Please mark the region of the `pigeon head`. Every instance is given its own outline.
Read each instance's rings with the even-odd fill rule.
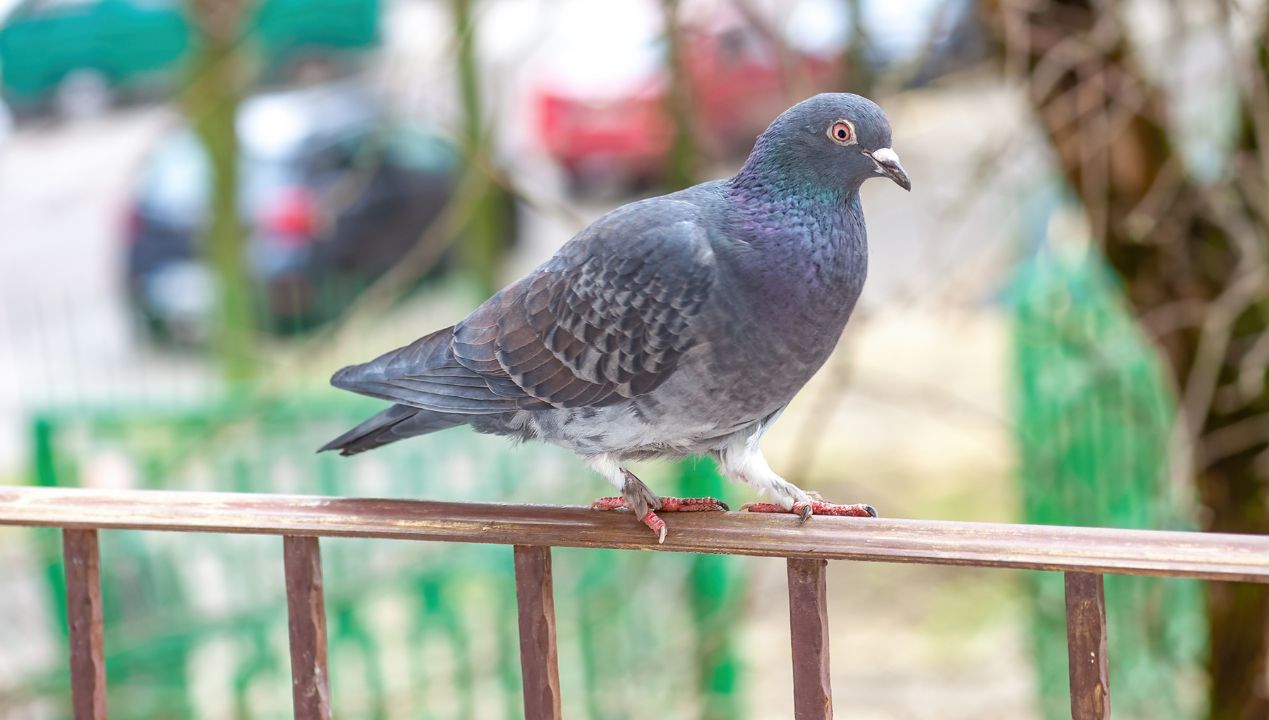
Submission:
[[[869,99],[849,93],[822,93],[801,102],[782,113],[759,138],[741,175],[776,176],[785,183],[819,189],[840,189],[853,193],[865,180],[875,177],[887,177],[906,190],[911,190],[910,181],[891,145],[890,126],[881,108]]]

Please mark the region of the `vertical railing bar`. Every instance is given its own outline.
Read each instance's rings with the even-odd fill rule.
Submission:
[[[283,536],[285,578],[287,595],[293,694],[293,712],[296,720],[329,720],[331,714],[327,654],[326,626],[319,540],[315,537],[297,536]]]
[[[95,529],[63,529],[63,547],[66,582],[73,712],[75,720],[105,720],[107,713],[106,679],[104,655],[102,606],[100,580],[98,534]]]
[[[549,547],[515,545],[514,557],[519,623],[519,636],[524,698],[524,715],[526,720],[558,720],[562,718],[555,616],[551,568],[551,552]]]
[[[791,634],[795,720],[827,720],[833,717],[830,675],[826,580],[827,561],[820,559],[799,559],[789,558],[788,563],[788,581]]]
[[[1068,571],[1065,575],[1065,593],[1072,720],[1106,720],[1111,714],[1109,695],[1109,665],[1107,651],[1107,626],[1103,575]]]

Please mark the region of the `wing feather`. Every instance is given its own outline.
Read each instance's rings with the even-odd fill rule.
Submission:
[[[592,224],[534,272],[496,294],[455,327],[446,328],[364,364],[345,368],[331,378],[335,386],[414,407],[455,414],[495,414],[527,408],[603,405],[652,391],[674,372],[681,357],[698,342],[692,324],[710,294],[716,269],[708,235],[697,207],[685,202],[661,198],[623,207]]]
[[[510,378],[528,396],[560,408],[613,402],[653,390],[673,372],[679,358],[695,344],[690,325],[710,293],[716,267],[707,232],[694,205],[662,199],[625,207],[596,222],[531,275],[498,293],[455,328],[453,347],[457,362],[482,375]]]

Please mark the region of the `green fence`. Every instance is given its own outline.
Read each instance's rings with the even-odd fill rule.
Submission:
[[[174,411],[146,409],[46,414],[34,422],[35,481],[47,484],[579,504],[612,491],[573,457],[541,445],[518,446],[454,429],[352,458],[314,454],[314,448],[379,407],[375,402],[291,400],[248,401]],[[273,537],[118,532],[102,535],[102,575],[111,712],[117,718],[290,717],[287,629],[280,546]],[[515,718],[521,715],[513,569],[510,547],[333,539],[323,542],[332,690],[336,717],[447,718]],[[569,717],[642,718],[650,706],[666,718],[743,718],[739,662],[726,629],[742,612],[744,584],[735,558],[556,549],[555,568],[561,675]],[[710,463],[665,466],[663,477],[648,476],[664,492],[722,493],[722,483]],[[46,570],[50,603],[63,603],[60,539],[54,531],[33,531],[31,537]],[[66,671],[56,666],[29,681],[21,693],[31,699],[66,695]],[[52,630],[64,642],[65,624]]]
[[[1014,378],[1024,522],[1132,528],[1193,529],[1183,509],[1193,506],[1171,480],[1169,452],[1175,409],[1156,355],[1129,313],[1113,276],[1093,249],[1082,252],[1043,252],[1022,268],[1014,292]],[[1105,578],[1115,717],[1159,720],[1196,718],[1203,714],[1202,664],[1206,633],[1201,588],[1197,582],[1111,575]],[[1045,718],[1069,718],[1063,578],[1055,573],[1031,573],[1028,584],[1034,608],[1033,634],[1040,692]]]

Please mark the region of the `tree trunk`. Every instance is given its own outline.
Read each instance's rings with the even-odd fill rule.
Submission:
[[[235,122],[246,80],[240,38],[248,7],[246,0],[188,0],[195,40],[189,79],[182,98],[183,109],[208,158],[210,173],[210,195],[201,246],[217,280],[218,300],[212,338],[226,381],[235,386],[248,382],[254,375],[255,301],[246,263],[246,230],[241,220],[238,201],[239,147]]]
[[[1180,461],[1192,460],[1205,530],[1220,532],[1269,534],[1269,437],[1263,430],[1269,419],[1266,364],[1269,359],[1269,283],[1265,282],[1266,218],[1255,189],[1263,196],[1266,180],[1250,104],[1244,108],[1238,148],[1218,186],[1206,187],[1187,174],[1177,149],[1184,139],[1171,136],[1164,118],[1164,97],[1136,67],[1114,4],[1088,0],[1060,0],[1022,4],[999,0],[989,3],[1008,57],[1015,49],[1023,54],[1029,74],[1030,99],[1067,181],[1081,199],[1094,234],[1102,240],[1107,258],[1122,278],[1131,303],[1169,363],[1178,393],[1185,438],[1195,450]],[[1269,717],[1269,691],[1266,687],[1269,586],[1211,582],[1208,590],[1210,642],[1210,718],[1236,720]],[[1249,72],[1269,73],[1264,29]]]
[[[666,161],[665,185],[667,190],[672,191],[688,187],[696,182],[697,166],[697,146],[693,122],[693,114],[685,60],[683,56],[683,34],[680,25],[680,0],[662,0],[664,23],[664,37],[667,44],[666,67],[669,84],[669,92],[666,99],[668,112],[672,126],[672,141]]]
[[[465,189],[474,196],[473,207],[460,238],[458,253],[461,267],[477,284],[480,297],[491,295],[500,285],[499,272],[503,256],[510,245],[509,239],[514,202],[509,193],[497,185],[489,172],[478,173]],[[474,0],[451,0],[451,8],[456,35],[456,65],[462,114],[461,118],[462,146],[469,162],[488,169],[492,162],[492,144],[486,121],[476,54],[476,18],[472,15]]]

